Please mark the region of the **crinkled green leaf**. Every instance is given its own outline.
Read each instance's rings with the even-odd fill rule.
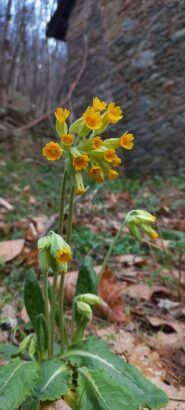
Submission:
[[[28,271],[25,281],[24,290],[24,300],[26,309],[29,317],[33,325],[34,329],[36,329],[36,326],[37,316],[41,314],[44,314],[44,302],[41,290],[39,286],[38,281],[36,274],[33,269],[32,269]]]
[[[81,367],[83,368],[78,369],[78,384],[77,393],[78,397],[77,402],[78,408],[81,410],[96,410],[94,409],[103,410],[139,410],[141,405],[134,401],[131,394],[128,390],[123,387],[121,388],[111,376],[103,370],[93,371],[85,367]]]
[[[34,362],[22,361],[18,358],[11,362],[7,365],[3,366],[0,371],[0,410],[17,410],[22,403],[29,397],[33,394],[39,380],[39,366]]]
[[[1,343],[0,346],[0,359],[5,359],[9,360],[12,356],[13,355],[17,353],[18,349],[18,347],[11,344],[9,344]]]
[[[51,360],[44,361],[40,363],[41,373],[40,382],[38,388],[38,398],[42,401],[50,400],[50,401],[58,399],[65,394],[70,390],[70,386],[72,382],[72,370],[68,368],[64,362],[58,359],[49,359]]]
[[[102,369],[117,382],[116,383],[128,390],[132,395],[133,400],[139,403],[141,407],[146,407],[150,409],[156,409],[164,407],[168,403],[168,399],[165,393],[145,378],[137,368],[127,363],[116,355],[109,351],[107,344],[94,337],[84,342],[80,342],[72,346],[63,354],[62,358],[68,360],[73,366],[82,367],[84,366],[92,370]]]

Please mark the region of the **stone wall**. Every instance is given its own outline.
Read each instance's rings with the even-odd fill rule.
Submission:
[[[83,59],[84,49],[84,35],[88,37],[88,58],[85,71],[72,97],[72,104],[78,115],[91,100],[92,96],[96,95],[105,99],[114,101],[124,107],[125,117],[124,130],[132,131],[136,138],[135,150],[127,154],[126,165],[127,172],[131,174],[156,174],[171,175],[185,172],[185,20],[185,0],[78,0],[71,16],[67,40],[68,40],[69,58],[67,78],[68,83],[74,80],[78,72]],[[117,126],[118,133],[123,129]]]

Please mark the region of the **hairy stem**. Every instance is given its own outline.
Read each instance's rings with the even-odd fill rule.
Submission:
[[[69,245],[70,247],[72,235],[72,221],[73,213],[74,201],[74,197],[75,189],[74,184],[71,189],[70,197],[69,208],[68,220],[67,233],[67,242]]]
[[[56,296],[57,284],[58,272],[55,272],[54,275],[53,285],[52,292],[51,306],[50,321],[50,329],[51,333],[50,338],[51,340],[50,345],[51,355],[53,355],[54,339],[55,321],[56,302]]]
[[[126,222],[126,220],[124,220],[119,230],[112,241],[110,246],[107,252],[103,261],[101,269],[98,275],[98,282],[100,282],[106,267],[108,263],[110,257],[117,241],[119,238],[125,226]]]
[[[64,317],[64,288],[65,272],[61,272],[60,284],[59,297],[59,318],[60,334],[60,338],[61,354],[64,351],[66,342],[66,333]]]
[[[48,348],[48,355],[51,356],[51,340],[50,329],[49,312],[49,307],[48,290],[48,271],[47,271],[45,272],[44,273],[44,302],[45,316],[48,328],[49,335]]]
[[[64,171],[63,180],[61,190],[60,204],[59,215],[59,219],[58,234],[61,235],[62,235],[63,231],[64,217],[64,211],[65,199],[65,195],[67,179],[67,175],[66,171]]]

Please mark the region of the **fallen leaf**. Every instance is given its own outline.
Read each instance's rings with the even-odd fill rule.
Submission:
[[[0,244],[0,259],[5,262],[8,262],[16,258],[21,252],[23,248],[24,244],[24,239],[18,239],[14,240],[2,241]]]
[[[99,287],[99,296],[103,299],[103,303],[98,306],[98,310],[107,318],[116,323],[123,323],[127,320],[123,312],[124,307],[123,306],[123,302],[122,297],[120,291],[120,286],[113,275],[111,270],[107,269],[106,269],[100,282]]]
[[[167,320],[153,316],[151,316],[147,318],[149,322],[152,326],[153,327],[159,328],[163,328],[163,332],[165,328],[167,332],[171,331],[173,332],[180,333],[182,330],[182,324],[177,321],[173,320]],[[184,330],[185,332],[185,329]]]
[[[0,198],[0,206],[1,206],[7,210],[10,211],[14,209],[14,205],[13,207],[8,201],[1,197]]]
[[[34,222],[30,222],[26,230],[25,237],[26,240],[30,242],[36,242],[36,240],[38,236],[38,234],[34,224],[32,223]]]
[[[48,217],[45,215],[41,215],[37,217],[33,217],[32,220],[34,223],[36,227],[37,233],[40,234],[42,233],[44,228],[48,221]]]
[[[144,265],[148,262],[148,258],[146,256],[144,257],[136,256],[132,254],[123,254],[125,255],[120,255],[112,257],[112,262],[120,263],[124,265],[125,266],[130,266],[134,265],[139,267]]]
[[[151,299],[155,300],[157,298],[157,294],[158,296],[162,294],[165,295],[170,295],[170,293],[171,293],[169,289],[163,286],[150,286],[146,284],[142,283],[139,284],[133,285],[132,285],[123,290],[121,294],[126,295],[134,299],[141,299],[147,301],[151,300]]]

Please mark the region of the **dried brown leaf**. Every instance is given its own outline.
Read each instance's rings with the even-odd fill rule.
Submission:
[[[8,262],[14,259],[22,252],[24,244],[24,239],[16,239],[14,240],[2,241],[0,244],[0,260],[1,258],[4,262]]]

